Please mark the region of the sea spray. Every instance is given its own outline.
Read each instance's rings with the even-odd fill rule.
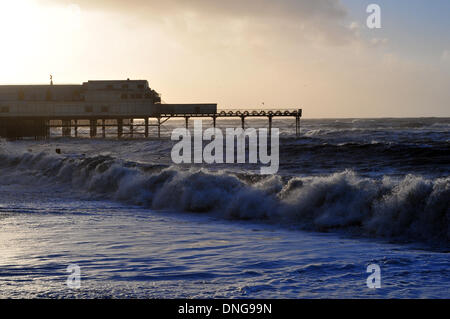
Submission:
[[[449,246],[450,238],[450,177],[432,179],[411,174],[401,178],[363,178],[350,169],[325,176],[317,176],[282,178],[277,176],[253,179],[249,174],[233,174],[222,172],[212,172],[205,169],[170,167],[147,171],[137,163],[123,161],[110,156],[68,157],[39,153],[1,152],[0,157],[0,168],[3,184],[20,183],[50,187],[58,187],[58,183],[88,194],[135,205],[141,205],[156,210],[168,210],[207,213],[229,219],[257,220],[319,231],[348,231],[363,236],[404,239],[410,241],[434,242]]]

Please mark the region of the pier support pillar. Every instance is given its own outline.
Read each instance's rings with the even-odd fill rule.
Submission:
[[[269,121],[269,137],[271,137],[272,133],[272,116],[270,116],[268,117]]]
[[[157,125],[158,129],[158,138],[161,138],[161,119],[159,116],[157,119],[158,123]]]
[[[97,133],[97,121],[96,119],[94,120],[90,120],[90,137],[92,138],[96,137]]]
[[[130,119],[130,128],[129,126],[130,137],[133,138],[134,130],[134,119]]]
[[[242,129],[246,130],[245,129],[245,116],[241,116],[241,119]]]
[[[46,120],[46,137],[47,139],[50,138],[51,134],[50,121],[51,120]]]
[[[69,120],[62,120],[62,136],[65,137],[70,137],[71,135],[71,121]]]
[[[301,128],[300,123],[301,118],[302,114],[302,109],[298,109],[297,111],[296,120],[296,134],[298,138],[300,135]]]
[[[187,130],[189,127],[189,117],[185,117],[185,126]]]
[[[106,120],[104,119],[102,119],[102,137],[105,138],[106,138],[106,126],[105,124]]]
[[[211,117],[213,118],[213,128],[216,128],[216,121],[217,117],[215,116]]]
[[[146,118],[144,119],[145,123],[145,138],[148,138],[149,136],[149,118]]]
[[[78,137],[78,120],[74,120],[74,136],[77,137]]]
[[[297,115],[296,118],[296,137],[299,137],[300,135],[300,116]]]
[[[119,139],[122,138],[123,132],[123,119],[117,119],[117,125],[118,137]]]

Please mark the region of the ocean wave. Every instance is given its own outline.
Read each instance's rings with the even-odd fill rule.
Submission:
[[[16,183],[46,185],[62,184],[94,196],[135,205],[140,205],[156,210],[166,210],[214,214],[223,218],[243,220],[257,220],[315,231],[344,231],[363,236],[438,243],[448,245],[450,241],[450,176],[432,179],[420,176],[408,175],[400,179],[386,177],[378,179],[361,177],[353,171],[347,170],[326,176],[292,177],[271,176],[264,178],[249,174],[231,174],[223,171],[213,172],[203,169],[156,166],[150,167],[136,163],[122,161],[110,156],[78,157],[68,157],[37,153],[4,153],[0,154],[1,184]]]
[[[381,164],[387,168],[401,168],[403,167],[421,169],[430,173],[437,170],[441,172],[449,172],[450,155],[450,144],[442,142],[416,141],[416,143],[405,143],[383,142],[371,140],[368,142],[345,142],[336,144],[327,142],[319,143],[312,143],[308,144],[299,142],[285,143],[280,150],[280,156],[284,161],[281,162],[281,168],[285,162],[294,161],[303,163],[307,160],[314,159],[314,162],[317,167],[332,161],[337,165],[359,168],[356,163],[366,163],[373,162],[377,165]]]

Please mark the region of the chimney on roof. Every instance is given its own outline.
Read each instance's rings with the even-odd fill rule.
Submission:
[[[53,77],[54,76],[50,75],[50,85],[53,85]]]

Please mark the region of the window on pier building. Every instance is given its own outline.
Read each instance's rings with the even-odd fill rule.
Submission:
[[[85,108],[85,112],[92,113],[93,111],[93,107],[91,106],[86,106]]]
[[[51,101],[53,98],[52,92],[49,90],[47,90],[46,95],[46,99],[47,101]]]
[[[20,101],[24,100],[25,95],[23,90],[20,90],[18,93],[18,100],[20,100]]]
[[[121,97],[121,99],[127,99],[128,97],[128,95],[126,94],[122,94]]]
[[[4,106],[0,108],[0,113],[9,113],[9,107],[8,106]]]
[[[109,112],[109,108],[106,106],[102,106],[101,108],[101,112],[104,113],[105,113]]]
[[[81,95],[79,91],[78,90],[74,90],[72,93],[72,101],[80,101],[81,99]]]
[[[122,87],[124,89],[128,89],[129,85],[128,87],[128,84],[123,84]]]

